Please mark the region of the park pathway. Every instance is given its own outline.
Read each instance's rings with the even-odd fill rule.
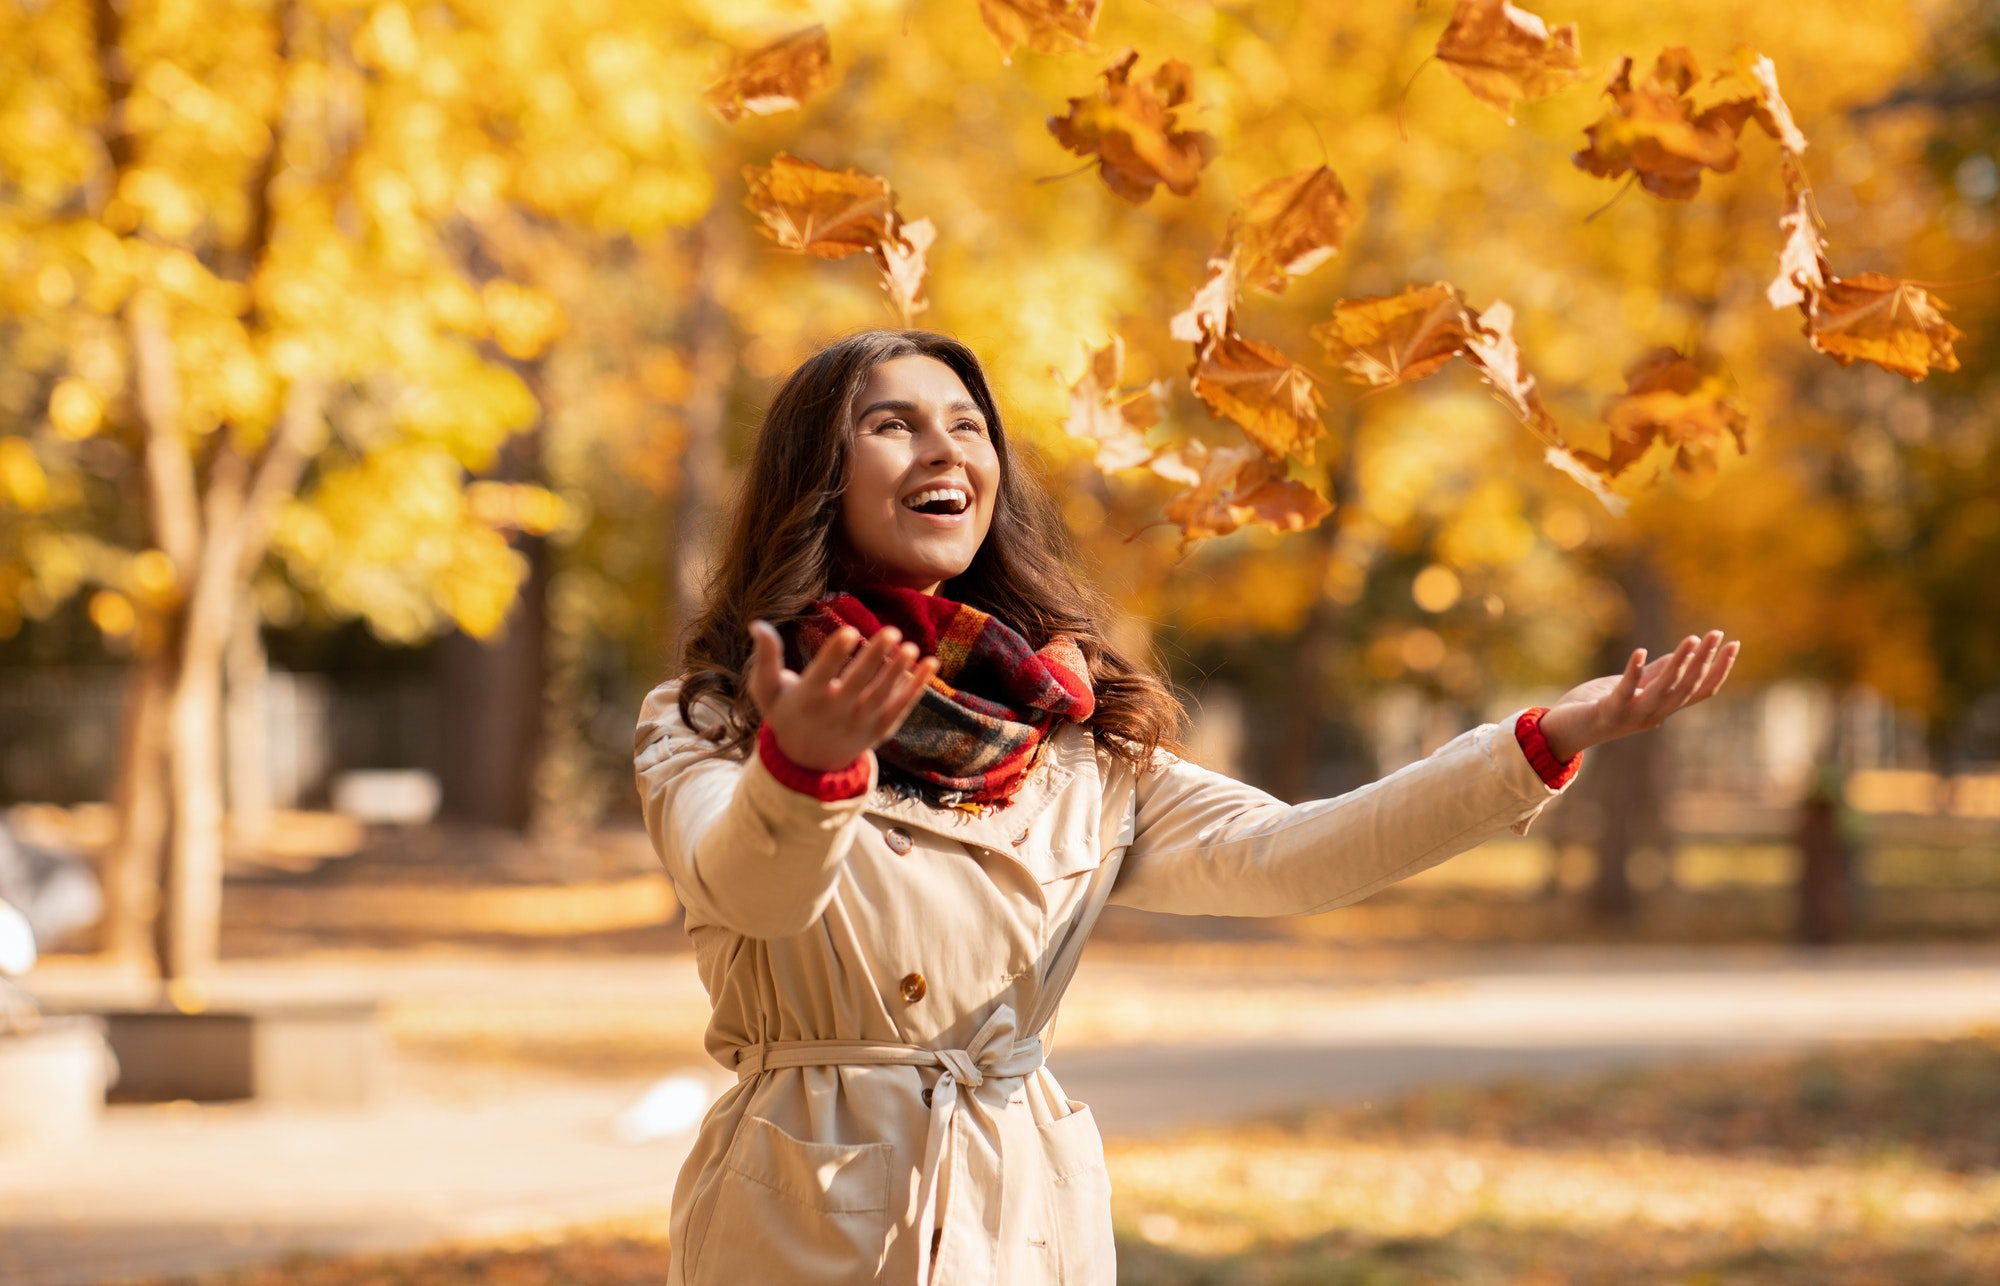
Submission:
[[[72,1148],[0,1152],[0,1281],[13,1286],[73,1286],[273,1260],[286,1253],[390,1250],[653,1210],[664,1216],[688,1135],[622,1143],[611,1124],[660,1074],[693,1069],[719,1091],[728,1079],[699,1053],[700,990],[688,957],[509,957],[340,957],[229,966],[228,984],[242,995],[375,988],[394,1006],[560,1006],[565,1013],[641,1009],[684,1037],[685,1057],[640,1077],[595,1077],[398,1057],[382,1103],[365,1110],[278,1111],[255,1104],[113,1106],[94,1137]],[[1071,1095],[1092,1104],[1108,1138],[1132,1137],[1286,1108],[1382,1096],[1418,1084],[1522,1073],[1571,1074],[1607,1065],[1804,1047],[1839,1040],[1955,1032],[2000,1022],[2000,947],[1847,948],[1835,951],[1571,947],[1410,952],[1226,953],[1169,966],[1158,952],[1107,946],[1087,953],[1056,1027],[1050,1064]],[[34,978],[36,993],[49,1000],[117,995],[120,983],[81,962],[53,961]]]

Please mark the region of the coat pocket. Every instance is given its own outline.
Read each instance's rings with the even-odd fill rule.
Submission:
[[[825,1143],[797,1138],[769,1119],[747,1114],[723,1159],[713,1206],[697,1247],[690,1247],[689,1283],[866,1280],[877,1273],[888,1235],[891,1142]]]
[[[1116,1280],[1115,1245],[1111,1214],[1111,1186],[1100,1133],[1088,1104],[1066,1098],[1072,1112],[1038,1127],[1049,1168],[1059,1264],[1059,1280],[1066,1286],[1113,1286]]]

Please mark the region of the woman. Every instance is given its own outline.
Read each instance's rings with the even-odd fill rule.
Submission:
[[[1649,664],[1638,650],[1620,675],[1585,682],[1554,704],[1464,732],[1420,761],[1343,796],[1295,805],[1182,758],[1180,708],[1159,678],[1118,653],[1099,632],[1111,605],[1072,574],[1074,551],[1055,506],[1032,472],[1017,470],[982,368],[965,346],[932,332],[863,332],[816,353],[787,380],[765,417],[721,560],[682,656],[682,674],[649,692],[640,711],[634,766],[651,836],[677,891],[713,1011],[706,1048],[740,1079],[712,1105],[678,1178],[670,1221],[670,1284],[779,1282],[1110,1283],[1115,1279],[1109,1181],[1094,1117],[1049,1072],[1042,1037],[1106,902],[1164,912],[1258,916],[1311,914],[1348,904],[1507,830],[1521,835],[1576,774],[1584,747],[1647,728],[1721,685],[1738,647],[1715,632]]]

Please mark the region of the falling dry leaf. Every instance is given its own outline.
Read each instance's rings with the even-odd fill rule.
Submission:
[[[1145,443],[1145,435],[1160,419],[1166,386],[1157,380],[1129,392],[1118,391],[1123,378],[1124,346],[1122,337],[1114,335],[1109,343],[1091,352],[1083,376],[1068,388],[1069,412],[1062,426],[1069,435],[1095,443],[1095,466],[1105,473],[1145,466],[1161,452]],[[1051,373],[1061,380],[1061,372],[1051,367]]]
[[[1705,372],[1672,346],[1655,346],[1639,356],[1624,372],[1628,388],[1612,402],[1604,417],[1612,433],[1608,473],[1620,475],[1659,443],[1673,449],[1673,468],[1685,477],[1708,481],[1716,472],[1720,447],[1725,437],[1733,438],[1739,455],[1747,453],[1744,432],[1748,419],[1731,399],[1725,382],[1716,374]]]
[[[910,316],[928,306],[921,296],[927,251],[935,235],[928,218],[905,224],[896,212],[894,195],[886,180],[853,169],[835,171],[781,152],[766,166],[745,165],[746,207],[758,216],[760,229],[785,249],[826,258],[839,258],[858,253],[870,253],[883,275],[885,289],[908,325]]]
[[[1919,286],[1880,273],[1862,272],[1850,277],[1833,277],[1807,301],[1808,320],[1804,330],[1814,348],[1847,365],[1862,359],[1919,382],[1932,370],[1957,371],[1960,365],[1952,344],[1965,333],[1942,317],[1945,305]]]
[[[1778,221],[1786,236],[1779,253],[1780,271],[1767,288],[1767,299],[1775,307],[1797,304],[1806,319],[1802,330],[1812,347],[1847,365],[1860,359],[1920,382],[1933,370],[1956,371],[1960,366],[1952,344],[1965,333],[1943,318],[1944,304],[1919,286],[1884,274],[1867,272],[1844,278],[1831,273],[1808,187],[1789,153],[1782,162],[1787,192],[1787,212]]]
[[[981,19],[1001,46],[1003,64],[1011,66],[1011,54],[1016,47],[1025,46],[1034,52],[1060,54],[1088,51],[1088,38],[1095,25],[1102,0],[980,0]]]
[[[1691,54],[1683,47],[1671,47],[1659,54],[1654,68],[1635,89],[1630,82],[1632,59],[1625,55],[1604,92],[1612,97],[1615,106],[1586,130],[1591,145],[1573,155],[1573,162],[1595,176],[1611,178],[1635,171],[1642,187],[1665,199],[1689,200],[1699,191],[1702,170],[1733,171],[1740,158],[1735,139],[1756,100],[1734,100],[1697,112],[1688,93],[1699,74]]]
[[[1456,288],[1443,281],[1409,288],[1395,295],[1340,301],[1334,307],[1332,319],[1309,327],[1309,335],[1322,345],[1329,359],[1368,384],[1383,386],[1409,382],[1429,375],[1462,351],[1475,320]]]
[[[1581,75],[1577,25],[1571,22],[1551,32],[1542,19],[1503,0],[1459,0],[1437,45],[1436,57],[1464,82],[1474,95],[1498,108],[1514,124],[1513,107],[1519,101],[1544,98],[1562,89]]]
[[[1206,277],[1187,307],[1170,319],[1169,332],[1173,338],[1199,344],[1208,333],[1226,333],[1234,329],[1234,312],[1237,296],[1235,261],[1233,254],[1225,253],[1208,260]]]
[[[1211,333],[1197,344],[1196,357],[1189,369],[1191,387],[1198,398],[1214,413],[1233,422],[1268,455],[1276,459],[1312,447],[1325,433],[1317,411],[1325,403],[1310,374],[1272,345],[1230,332]]]
[[[1212,447],[1200,439],[1189,439],[1153,462],[1154,471],[1188,486],[1162,507],[1163,518],[1126,536],[1128,542],[1152,526],[1170,523],[1179,527],[1182,534],[1176,557],[1183,557],[1198,541],[1229,534],[1252,522],[1265,524],[1280,532],[1293,532],[1313,527],[1330,513],[1333,507],[1310,486],[1284,478],[1281,467],[1251,447]]]
[[[1513,309],[1505,301],[1496,301],[1479,314],[1465,341],[1465,356],[1488,385],[1527,427],[1547,444],[1562,446],[1562,437],[1541,399],[1535,378],[1524,367],[1513,331]]]
[[[1047,118],[1048,129],[1065,148],[1079,155],[1098,158],[1100,178],[1118,195],[1135,204],[1146,204],[1158,184],[1183,197],[1196,190],[1200,170],[1216,155],[1216,139],[1205,131],[1177,129],[1175,110],[1189,98],[1191,71],[1186,63],[1172,59],[1163,62],[1150,77],[1133,82],[1127,77],[1139,54],[1128,47],[1117,62],[1101,72],[1107,82],[1103,91],[1089,98],[1068,98],[1069,114]]]
[[[1795,165],[1787,158],[1783,165],[1787,189],[1787,212],[1778,220],[1785,237],[1779,252],[1780,264],[1778,275],[1767,288],[1767,298],[1774,308],[1805,303],[1808,297],[1824,290],[1830,271],[1825,255],[1825,242],[1818,229],[1818,221],[1807,189]]]
[[[746,112],[764,116],[797,107],[829,83],[830,51],[827,28],[821,23],[791,33],[757,49],[737,55],[719,79],[703,91],[704,100],[724,120],[734,122]]]
[[[1254,189],[1231,216],[1223,242],[1237,261],[1236,276],[1243,285],[1257,287],[1273,293],[1283,293],[1291,277],[1303,276],[1340,251],[1356,217],[1347,192],[1333,170],[1323,165],[1271,180]]]

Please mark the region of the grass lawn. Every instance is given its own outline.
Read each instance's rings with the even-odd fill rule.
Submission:
[[[1420,1091],[1368,1106],[1318,1110],[1236,1127],[1108,1146],[1123,1282],[1160,1284],[1521,1282],[1978,1283],[2000,1281],[2000,1029],[1950,1039],[1855,1043],[1825,1053],[1612,1072],[1550,1085],[1531,1081]],[[654,1283],[664,1271],[664,1210],[544,1236],[398,1256],[297,1260],[280,1268],[200,1277],[204,1286],[525,1283]]]

